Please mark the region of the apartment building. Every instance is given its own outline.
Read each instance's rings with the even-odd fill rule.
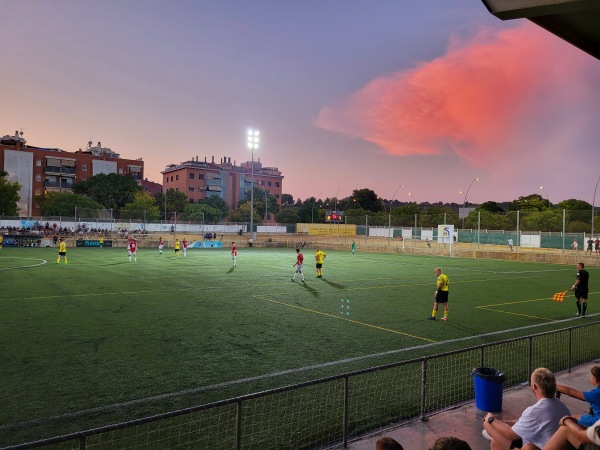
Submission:
[[[75,182],[85,180],[93,175],[114,173],[124,175],[130,175],[140,183],[143,179],[144,169],[144,163],[141,158],[135,160],[123,159],[109,148],[102,147],[99,141],[95,147],[90,140],[85,150],[80,149],[76,152],[69,152],[59,149],[28,146],[22,132],[15,132],[14,136],[6,135],[0,138],[0,171],[5,170],[8,174],[8,179],[21,185],[19,206],[19,212],[21,216],[33,217],[42,215],[42,211],[35,202],[35,196],[47,192],[71,192]]]
[[[253,180],[258,187],[272,195],[281,203],[282,187],[283,176],[277,168],[271,167],[263,167],[260,160],[254,162],[254,169],[251,161],[236,165],[235,161],[231,163],[231,157],[222,157],[219,162],[215,162],[215,156],[208,162],[206,156],[203,162],[196,156],[193,160],[167,166],[163,172],[163,190],[173,189],[186,194],[192,204],[211,196],[216,196],[224,199],[231,208],[236,208],[240,200],[247,198],[251,190]]]

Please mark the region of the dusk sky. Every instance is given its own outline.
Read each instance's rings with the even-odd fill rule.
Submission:
[[[480,178],[469,190],[468,202],[508,201],[537,192],[554,203],[573,197],[591,202],[600,171],[600,61],[525,20],[503,22],[490,15],[480,0],[308,0],[210,0],[0,0],[3,17],[0,136],[22,129],[29,145],[75,151],[86,146],[90,138],[129,159],[144,158],[147,179],[161,183],[164,166],[192,159],[231,157],[238,164],[251,159],[246,146],[246,128],[259,128],[263,140],[255,156],[265,166],[278,167],[284,175],[283,190],[296,198],[349,196],[354,189],[371,188],[384,199],[396,198],[401,201],[461,202],[473,178]]]

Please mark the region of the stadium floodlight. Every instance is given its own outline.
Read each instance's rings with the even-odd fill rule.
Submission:
[[[337,208],[338,196],[340,188],[338,187],[336,194],[335,200],[335,204],[334,209],[337,213]]]
[[[253,225],[254,193],[254,150],[258,150],[259,146],[260,138],[260,134],[259,130],[253,129],[248,129],[247,134],[247,145],[251,152],[251,196],[250,219],[250,233],[251,239],[254,239]]]

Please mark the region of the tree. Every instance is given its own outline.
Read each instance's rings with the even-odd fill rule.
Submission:
[[[108,209],[113,209],[120,210],[127,204],[133,202],[135,193],[141,191],[141,187],[139,186],[134,178],[128,175],[121,175],[112,173],[110,174],[101,174],[95,175],[81,182],[76,182],[73,186],[73,193],[84,195],[99,203]]]
[[[586,211],[591,210],[592,206],[591,204],[587,202],[582,200],[573,199],[569,199],[560,202],[556,205],[558,209],[572,210],[577,211]]]
[[[184,210],[182,217],[183,220],[186,220],[198,222],[216,222],[220,221],[223,216],[223,213],[221,209],[215,208],[204,203],[199,203],[195,204],[187,204]]]
[[[494,201],[488,201],[481,204],[478,209],[484,210],[488,211],[492,213],[497,213],[504,212],[504,208],[498,203]]]
[[[76,208],[81,209],[87,209],[98,210],[104,208],[101,204],[85,196],[67,192],[62,193],[56,192],[51,192],[46,195],[40,195],[36,196],[36,201],[40,206],[44,215],[47,216],[60,216],[73,217],[75,216]]]
[[[281,201],[281,206],[284,207],[290,207],[294,205],[294,200],[292,195],[288,194],[282,194]]]
[[[279,212],[275,214],[275,219],[277,223],[288,224],[294,224],[298,223],[298,211],[294,208],[282,208]]]
[[[365,210],[375,212],[384,210],[384,207],[382,201],[373,190],[365,188],[358,190],[354,190],[349,200],[353,205],[358,205],[352,207],[357,207]]]
[[[541,195],[537,194],[531,194],[531,195],[519,198],[508,204],[508,211],[527,210],[535,210],[540,211],[549,207],[549,202],[542,197]]]
[[[156,200],[147,192],[142,191],[134,193],[134,198],[132,202],[127,204],[121,211],[121,218],[126,219],[133,219],[158,220],[160,216],[160,210],[156,204]]]
[[[230,216],[230,220],[234,222],[250,222],[250,202],[244,202],[246,203],[241,203],[237,210],[233,211]],[[253,223],[259,223],[263,220],[257,213],[256,209],[254,209],[253,213]]]
[[[160,212],[162,220],[167,220],[176,212],[179,214],[183,213],[187,204],[189,204],[187,196],[183,193],[175,190],[171,188],[166,191],[166,199],[167,203],[166,208],[167,218],[164,217],[165,207],[165,193],[158,193],[154,195],[155,200]]]
[[[5,171],[0,171],[0,215],[7,216],[18,216],[18,202],[20,199],[19,193],[21,186],[16,182],[12,182],[7,179],[8,173]]]
[[[230,211],[230,208],[225,200],[218,196],[208,196],[203,200],[199,203],[205,204],[213,208],[217,209],[221,211],[221,217],[227,217]]]

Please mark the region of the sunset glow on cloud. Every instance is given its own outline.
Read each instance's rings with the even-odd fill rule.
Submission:
[[[321,110],[316,121],[318,127],[354,138],[360,138],[375,144],[393,155],[419,155],[454,154],[474,166],[482,166],[516,154],[527,148],[543,146],[544,142],[540,142],[540,130],[529,130],[533,122],[528,119],[544,112],[550,98],[553,108],[560,110],[562,101],[565,107],[565,121],[577,120],[567,106],[574,96],[581,97],[586,82],[584,69],[595,62],[582,52],[573,49],[557,38],[529,23],[519,27],[501,31],[482,30],[468,41],[452,39],[445,55],[411,69],[381,76],[371,81],[357,92]]]

